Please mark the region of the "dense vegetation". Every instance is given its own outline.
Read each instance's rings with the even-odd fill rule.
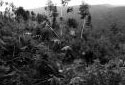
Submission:
[[[78,26],[78,22],[73,18],[69,18],[68,20],[63,20],[63,13],[60,18],[60,22],[57,22],[56,17],[57,19],[58,14],[56,6],[50,1],[45,9],[49,15],[41,14],[35,14],[32,10],[32,12],[26,10],[21,7],[17,8],[11,3],[0,2],[9,6],[5,11],[0,13],[0,84],[3,85],[125,85],[125,70],[124,72],[125,60],[125,28],[121,29],[118,27],[116,22],[113,22],[110,27],[111,28],[105,29],[96,29],[92,27],[91,20],[91,15],[89,11],[89,6],[84,3],[79,7],[79,13],[83,22],[84,22],[82,26]],[[62,6],[66,6],[69,0],[62,0]],[[67,13],[74,11],[72,8],[68,8]]]

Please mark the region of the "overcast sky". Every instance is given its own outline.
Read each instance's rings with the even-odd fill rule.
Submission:
[[[26,9],[29,9],[41,7],[46,5],[47,1],[48,0],[2,0],[6,2],[6,1],[9,2],[13,2],[18,8],[18,6],[22,6]],[[91,5],[104,4],[109,4],[117,6],[121,5],[119,6],[123,5],[122,6],[124,5],[125,7],[125,0],[84,0],[86,2],[87,3]],[[77,5],[81,4],[81,3],[83,0],[75,0],[71,0],[69,4],[70,5]],[[52,0],[55,4],[60,5],[60,1],[62,0]]]

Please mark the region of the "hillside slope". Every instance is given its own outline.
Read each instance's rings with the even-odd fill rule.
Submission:
[[[109,5],[94,5],[90,6],[90,11],[92,18],[92,23],[94,28],[106,28],[110,26],[112,22],[117,22],[120,27],[121,27],[125,26],[125,7],[117,7]],[[79,6],[73,6],[74,11],[72,13],[68,13],[67,15],[66,11],[67,7],[64,7],[63,9],[63,13],[65,20],[68,18],[74,18],[80,23],[82,23],[82,20],[80,19],[80,15],[78,14],[79,10]],[[36,13],[45,13],[43,14],[48,13],[43,9],[45,8],[39,8],[35,9],[31,9],[30,11],[34,11]],[[58,7],[58,12],[60,13],[60,11],[61,7]],[[60,16],[60,14],[58,15]]]

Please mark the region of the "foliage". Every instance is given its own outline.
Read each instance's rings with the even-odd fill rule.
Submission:
[[[15,12],[16,17],[19,17],[17,18],[21,17],[25,20],[28,20],[29,14],[29,12],[24,10],[23,7],[19,7]]]
[[[38,23],[40,23],[44,21],[47,21],[47,16],[46,15],[38,14],[37,14],[36,18]]]
[[[84,3],[83,2],[81,6],[80,4],[79,12],[80,10],[79,14],[81,15],[81,19],[84,19],[87,14],[88,16],[89,10],[89,5],[88,5]]]
[[[68,26],[71,28],[77,28],[78,24],[75,19],[71,18],[69,18],[67,22]]]

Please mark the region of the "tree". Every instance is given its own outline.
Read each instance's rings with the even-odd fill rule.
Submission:
[[[111,23],[111,27],[109,29],[109,33],[110,33],[108,37],[109,37],[110,41],[112,44],[115,50],[117,50],[119,52],[121,51],[122,53],[122,47],[120,45],[124,44],[125,42],[124,38],[125,36],[123,31],[125,30],[119,28],[117,23],[115,21],[112,25]],[[122,54],[120,54],[120,55],[121,55]],[[119,53],[118,53],[118,54],[119,54]]]
[[[48,0],[47,7],[45,7],[45,10],[48,11],[49,16],[50,20],[50,21],[52,28],[55,28],[56,22],[57,24],[56,19],[58,15],[57,8],[56,4],[55,6],[51,0]]]
[[[31,12],[31,19],[34,21],[36,19],[36,15],[32,10]]]
[[[56,19],[58,15],[57,10],[57,6],[54,6],[53,13],[52,12],[53,19],[52,28],[55,28],[57,21],[56,23]]]
[[[72,1],[70,0],[61,0],[62,7],[61,10],[61,15],[60,20],[63,20],[63,10],[62,12],[63,7],[67,6],[69,1]],[[72,7],[68,7],[67,12],[68,13],[73,11],[73,8]]]
[[[79,13],[81,15],[81,19],[83,19],[83,27],[81,31],[81,40],[83,37],[83,32],[85,29],[85,27],[86,25],[91,26],[91,16],[89,10],[89,6],[83,2],[81,6],[80,4]],[[84,37],[86,37],[85,35]]]
[[[22,8],[24,7],[21,7],[17,8],[17,10],[15,12],[17,18],[22,17],[24,19],[22,20],[26,20],[24,21],[28,20],[29,16],[29,12],[26,11]]]
[[[5,6],[5,10],[4,8],[3,12],[0,13],[4,15],[3,17],[4,17],[8,20],[12,20],[14,16],[14,12],[16,8],[14,4],[12,3],[5,2],[1,0],[0,3],[0,7]]]

